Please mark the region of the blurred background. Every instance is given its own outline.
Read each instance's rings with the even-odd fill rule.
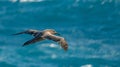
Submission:
[[[119,67],[120,65],[120,0],[0,0],[0,67]],[[35,43],[35,44],[24,47],[22,47],[22,44],[27,41],[33,38],[32,36],[28,35],[22,35],[14,36],[10,35],[12,34],[23,31],[29,29],[35,29],[39,30],[50,29],[54,29],[61,34],[61,36],[65,37],[65,38],[69,45],[69,47],[68,51],[64,51],[58,44],[52,41],[48,41],[48,40],[40,42]]]

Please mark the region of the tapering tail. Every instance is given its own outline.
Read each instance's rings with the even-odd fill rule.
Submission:
[[[18,32],[20,33],[11,34],[13,35],[17,35],[25,33],[26,32]]]

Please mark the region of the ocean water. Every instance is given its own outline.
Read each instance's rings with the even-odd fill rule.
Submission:
[[[120,0],[0,0],[0,67],[120,67]],[[24,47],[22,47],[22,44],[27,41],[34,37],[31,37],[33,36],[23,34],[23,35],[14,36],[10,35],[12,34],[23,31],[24,30],[31,29],[35,29],[39,30],[50,29],[54,29],[61,34],[62,37],[65,37],[66,41],[67,41],[69,46],[68,51],[64,51],[57,43],[48,40],[40,42]]]

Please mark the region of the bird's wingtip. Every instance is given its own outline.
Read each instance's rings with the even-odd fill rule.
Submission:
[[[23,43],[22,47],[26,46],[24,45]]]
[[[64,46],[63,48],[65,52],[66,51],[68,50],[68,46]]]

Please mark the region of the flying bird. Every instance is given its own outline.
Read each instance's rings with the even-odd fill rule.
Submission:
[[[33,36],[34,36],[34,38],[30,40],[29,40],[22,45],[24,46],[29,45],[35,43],[39,41],[47,40],[51,40],[56,42],[59,43],[62,48],[66,51],[68,49],[68,45],[65,39],[62,37],[55,35],[58,34],[58,35],[60,34],[55,31],[56,30],[50,29],[46,29],[42,31],[30,29],[28,30],[14,34],[13,35],[25,34],[29,34]]]

